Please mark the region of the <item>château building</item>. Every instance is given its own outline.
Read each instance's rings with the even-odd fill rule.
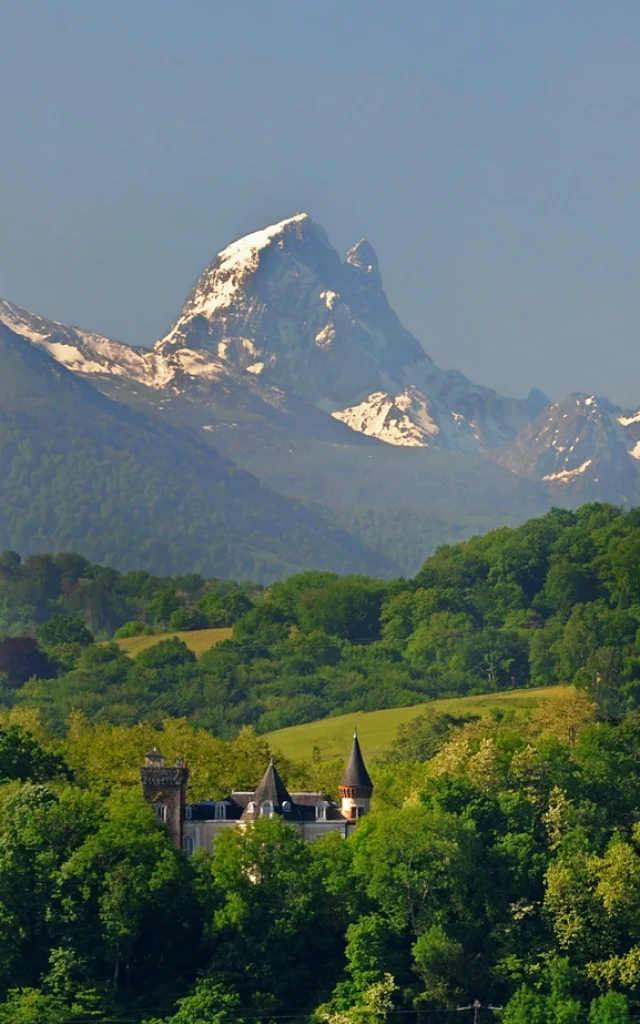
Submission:
[[[339,789],[340,797],[339,805],[320,792],[288,792],[272,759],[258,787],[251,791],[234,791],[225,798],[191,803],[185,799],[190,770],[180,758],[172,766],[166,765],[164,757],[156,748],[145,756],[145,761],[140,770],[144,797],[154,808],[159,822],[168,827],[175,845],[190,853],[201,847],[211,849],[216,836],[226,829],[242,827],[258,819],[278,816],[298,830],[305,841],[312,842],[330,832],[339,831],[345,838],[353,829],[358,819],[369,812],[373,788],[362,754],[355,731],[351,752]]]

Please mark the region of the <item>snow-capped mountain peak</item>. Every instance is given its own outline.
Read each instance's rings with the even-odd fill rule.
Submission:
[[[191,322],[197,318],[202,318],[202,322],[210,322],[233,314],[237,306],[244,307],[253,280],[271,251],[290,257],[298,249],[332,249],[323,228],[306,213],[297,213],[291,217],[238,239],[220,251],[198,279],[177,319],[168,333],[156,343],[155,349],[163,353],[169,347],[181,347],[185,342]],[[223,358],[228,358],[224,348],[218,352]],[[216,348],[215,344],[203,347]]]
[[[495,453],[496,461],[522,475],[539,480],[563,502],[571,504],[577,501],[598,500],[634,501],[640,497],[640,475],[636,461],[640,456],[640,413],[626,413],[601,396],[576,393],[546,409],[511,442]]]
[[[300,213],[273,225],[240,238],[222,250],[200,278],[183,311],[193,316],[201,315],[207,317],[230,306],[248,277],[259,269],[261,254],[274,242],[283,250],[288,234],[300,240],[310,227],[321,230],[306,213]]]
[[[111,389],[122,385],[167,390],[200,404],[220,394],[228,407],[229,399],[278,406],[289,400],[329,413],[350,429],[393,445],[438,447],[465,452],[483,452],[516,436],[546,400],[537,392],[524,401],[506,398],[467,379],[461,372],[440,370],[390,307],[384,291],[376,254],[370,242],[363,238],[341,259],[321,226],[306,213],[299,213],[237,240],[220,251],[199,278],[169,332],[150,350],[131,347],[27,313],[5,302],[0,314],[11,328],[47,350],[76,373],[109,379]]]
[[[528,403],[502,397],[492,390],[474,385],[458,372],[438,370],[417,339],[403,326],[386,299],[375,250],[365,238],[351,248],[343,261],[321,228],[307,213],[298,215],[251,234],[223,249],[199,278],[172,328],[156,345],[154,351],[163,356],[190,349],[208,353],[267,386],[275,386],[329,412],[355,430],[396,445],[434,445],[455,450],[476,451],[499,444],[514,436],[532,418]]]

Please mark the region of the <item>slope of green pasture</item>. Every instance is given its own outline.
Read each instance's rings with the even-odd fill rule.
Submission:
[[[475,714],[486,716],[494,709],[512,709],[521,714],[535,708],[548,696],[568,691],[571,687],[551,687],[535,689],[524,689],[477,696],[446,699],[419,705],[332,717],[272,732],[265,736],[272,748],[293,759],[309,759],[315,748],[319,748],[321,759],[343,756],[348,752],[355,727],[365,756],[372,758],[391,746],[399,726],[408,722],[429,707],[435,707],[443,713],[458,715]]]

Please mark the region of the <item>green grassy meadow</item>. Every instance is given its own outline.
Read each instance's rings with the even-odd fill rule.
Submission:
[[[475,714],[486,716],[494,709],[511,709],[523,714],[539,705],[547,696],[569,691],[572,687],[551,687],[535,689],[524,689],[495,694],[446,699],[414,706],[368,712],[361,712],[324,719],[272,732],[265,736],[272,748],[293,759],[309,759],[315,747],[319,748],[321,759],[344,756],[348,753],[355,726],[364,752],[370,759],[389,748],[400,725],[407,723],[429,707],[436,707],[439,711],[458,715]]]
[[[170,632],[148,636],[141,636],[118,640],[116,642],[120,648],[132,657],[164,640],[176,637],[183,641],[198,657],[204,654],[214,646],[222,641],[230,638],[232,634],[232,628],[211,628],[211,629],[177,632]]]

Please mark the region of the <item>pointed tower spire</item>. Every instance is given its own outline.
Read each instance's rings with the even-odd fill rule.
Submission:
[[[357,730],[354,729],[354,733],[350,757],[341,782],[341,788],[356,788],[373,790],[373,785],[365,765],[359,742],[357,735]]]
[[[272,757],[264,775],[243,815],[244,820],[251,820],[263,816],[270,817],[275,813],[283,815],[289,818],[295,814],[295,807],[291,797],[275,766],[273,758]]]
[[[352,820],[368,813],[373,790],[373,785],[365,764],[357,735],[357,731],[355,728],[350,756],[340,786],[340,792],[342,812],[348,819]]]

